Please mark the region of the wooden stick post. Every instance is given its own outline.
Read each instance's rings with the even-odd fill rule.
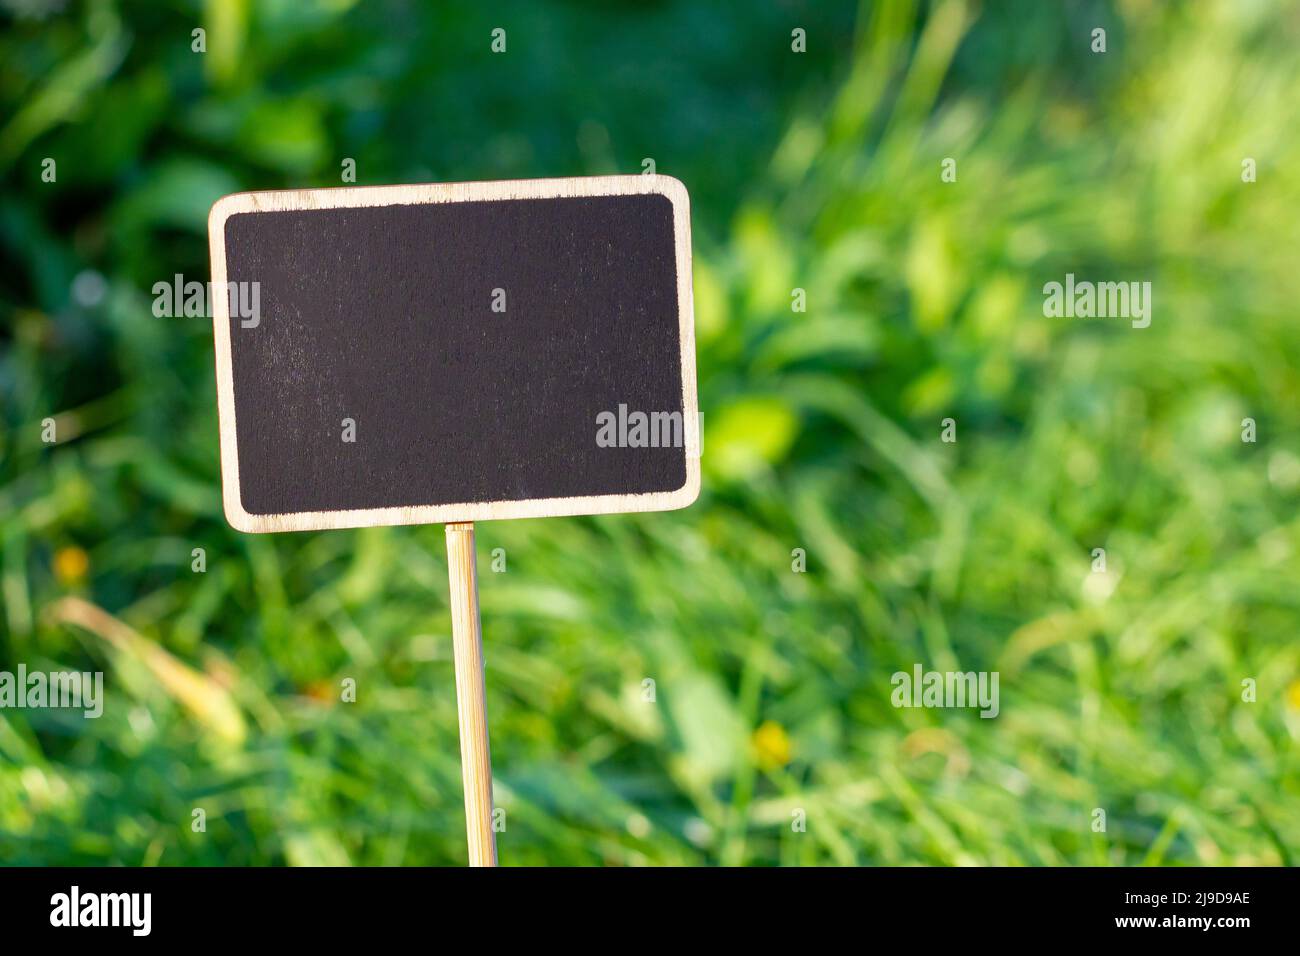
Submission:
[[[497,859],[492,817],[493,811],[491,771],[480,619],[478,604],[474,524],[470,522],[448,523],[445,528],[449,570],[454,659],[469,862],[470,866],[497,866]]]

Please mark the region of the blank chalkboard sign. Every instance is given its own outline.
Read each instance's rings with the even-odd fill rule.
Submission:
[[[699,490],[699,433],[694,355],[689,204],[683,184],[663,175],[242,193],[218,200],[209,221],[224,506],[230,524],[242,531],[276,531],[671,509],[691,504]]]

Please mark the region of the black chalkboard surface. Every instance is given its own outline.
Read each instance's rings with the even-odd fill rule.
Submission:
[[[348,188],[235,194],[217,201],[209,220],[224,503],[229,522],[243,531],[273,531],[668,509],[686,506],[699,494],[699,471],[688,197],[680,181],[658,175],[487,183]]]

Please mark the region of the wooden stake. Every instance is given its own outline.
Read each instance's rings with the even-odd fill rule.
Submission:
[[[448,523],[445,528],[449,569],[455,675],[460,736],[462,771],[470,866],[497,866],[497,858],[492,819],[493,809],[491,771],[480,619],[478,604],[474,526],[472,522]]]

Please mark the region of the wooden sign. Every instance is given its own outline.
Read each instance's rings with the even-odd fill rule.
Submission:
[[[689,207],[685,187],[670,176],[626,176],[550,180],[241,193],[217,201],[209,221],[213,282],[213,305],[224,502],[227,518],[238,530],[260,532],[671,509],[686,506],[699,494],[698,425],[694,356]]]
[[[662,510],[687,506],[699,495],[699,431],[694,354],[689,203],[684,185],[668,176],[626,176],[573,179],[241,193],[217,201],[209,219],[223,495],[226,518],[239,531],[266,532],[445,522],[462,767],[470,864],[497,864],[473,522],[482,519]]]

